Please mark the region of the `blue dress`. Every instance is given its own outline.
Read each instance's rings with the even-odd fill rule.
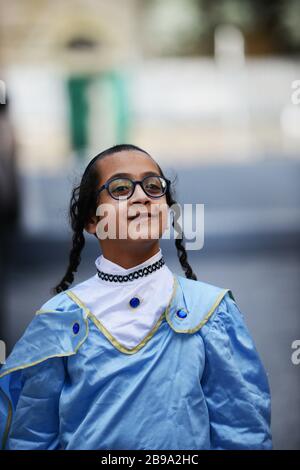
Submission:
[[[270,393],[267,375],[231,290],[186,278],[174,273],[174,290],[170,303],[154,327],[141,342],[132,349],[127,349],[111,336],[85,305],[69,290],[59,293],[46,302],[37,312],[0,371],[0,439],[3,449],[77,449],[110,450],[122,449],[139,450],[272,449]]]

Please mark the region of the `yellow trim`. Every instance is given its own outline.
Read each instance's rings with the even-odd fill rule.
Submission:
[[[35,312],[35,315],[38,315],[48,313],[64,313],[64,311],[62,310],[48,310],[40,309]],[[67,312],[71,313],[74,311],[70,310]]]
[[[46,310],[40,309],[36,311],[35,314],[36,315],[47,313],[58,313],[61,311],[53,310]]]
[[[12,405],[10,400],[1,388],[0,387],[0,392],[1,392],[8,403],[8,414],[4,432],[1,446],[2,450],[4,450],[6,445],[7,440],[12,419]]]
[[[180,333],[193,333],[199,330],[208,320],[225,295],[229,290],[230,289],[225,289],[217,298],[217,299],[209,311],[200,323],[193,328],[192,328],[185,330],[179,330],[175,328],[172,324],[169,316],[169,312],[167,312],[166,319],[170,326],[175,332]]]
[[[161,315],[157,322],[154,326],[141,342],[137,344],[134,348],[130,349],[124,346],[113,336],[109,332],[104,326],[94,315],[82,301],[71,291],[66,291],[70,298],[80,306],[85,312],[87,317],[88,317],[93,321],[96,326],[111,343],[115,348],[122,352],[126,354],[134,354],[144,346],[151,338],[155,333],[159,327],[163,319],[163,318],[167,316],[171,305],[173,301],[178,283],[176,276],[173,273],[173,289],[171,298],[168,305],[165,310]]]

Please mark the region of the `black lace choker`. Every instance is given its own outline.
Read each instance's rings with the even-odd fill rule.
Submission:
[[[162,256],[159,260],[150,265],[132,272],[127,275],[117,275],[106,273],[98,269],[97,270],[98,275],[100,279],[107,281],[114,282],[123,282],[132,281],[141,277],[147,276],[149,274],[161,268],[165,263],[164,257]]]

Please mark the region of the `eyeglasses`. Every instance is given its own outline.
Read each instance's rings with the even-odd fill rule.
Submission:
[[[144,191],[146,195],[152,198],[159,198],[163,196],[166,192],[168,187],[171,182],[166,178],[159,176],[152,175],[144,177],[142,180],[132,180],[126,177],[122,178],[118,177],[112,179],[108,181],[95,192],[99,194],[102,190],[107,189],[112,198],[118,200],[129,199],[134,192],[136,184],[140,184]]]

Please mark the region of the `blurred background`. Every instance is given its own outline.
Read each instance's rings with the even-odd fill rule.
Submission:
[[[71,189],[78,182],[85,167],[92,157],[106,148],[119,143],[133,143],[143,148],[155,158],[168,176],[177,175],[176,196],[179,203],[203,203],[205,208],[204,249],[188,252],[189,260],[199,280],[231,289],[244,315],[268,374],[272,393],[272,424],[274,447],[278,449],[300,449],[300,367],[291,363],[292,342],[300,338],[299,282],[300,276],[300,187],[300,4],[298,0],[273,1],[239,0],[72,0],[0,0],[0,265],[1,339],[7,343],[7,356],[38,308],[51,296],[50,289],[61,280],[67,266],[72,233],[68,225],[68,207]],[[86,233],[86,242],[76,283],[96,273],[94,262],[99,253],[98,242]],[[177,258],[174,241],[162,240],[161,245],[169,267],[179,274],[183,274]]]

